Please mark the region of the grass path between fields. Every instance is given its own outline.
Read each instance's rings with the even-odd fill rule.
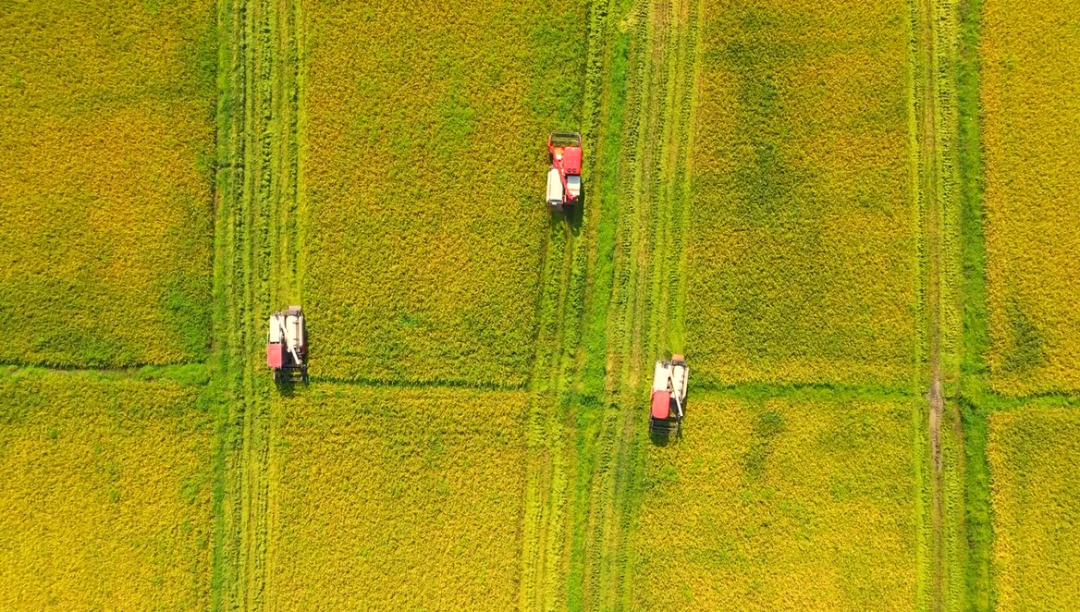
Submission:
[[[212,595],[212,609],[260,610],[266,607],[267,580],[273,575],[268,567],[274,473],[270,405],[276,391],[262,364],[263,325],[271,309],[298,299],[297,129],[298,111],[296,47],[297,6],[288,0],[221,0],[219,7],[219,71],[217,207],[214,270],[215,321],[214,374],[210,385],[219,401],[215,497],[216,530]]]
[[[946,385],[952,390],[958,378],[956,352],[959,333],[959,297],[955,280],[960,269],[956,155],[956,97],[955,93],[956,9],[953,0],[913,0],[913,20],[914,112],[917,128],[916,144],[917,194],[922,222],[922,258],[926,324],[927,410],[930,462],[930,515],[931,519],[929,609],[935,612],[960,609],[962,602],[957,555],[962,554],[957,523],[963,520],[956,491],[962,464],[955,449],[962,448],[962,426],[954,404],[946,402]]]
[[[701,6],[697,0],[662,0],[635,5],[639,44],[631,53],[634,81],[628,92],[628,131],[634,136],[623,145],[621,168],[623,186],[616,253],[616,277],[624,282],[615,284],[607,328],[617,341],[609,343],[605,421],[601,433],[604,448],[608,449],[594,474],[592,491],[600,496],[591,506],[592,547],[585,559],[585,604],[589,610],[620,610],[631,608],[633,558],[628,544],[640,498],[645,445],[649,444],[643,416],[651,380],[651,364],[658,356],[683,352],[684,252],[693,112],[699,61],[697,40]]]
[[[525,610],[608,610],[625,608],[629,601],[627,541],[641,465],[643,386],[651,382],[640,374],[662,350],[682,350],[682,279],[690,130],[696,62],[696,30],[699,8],[697,1],[597,0],[590,7],[583,132],[587,151],[586,201],[567,222],[553,220],[545,266],[537,357],[531,387],[536,396],[529,439],[530,457],[525,515],[520,609]]]

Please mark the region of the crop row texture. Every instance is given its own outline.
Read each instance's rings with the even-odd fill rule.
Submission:
[[[984,1],[980,42],[981,78],[982,138],[985,154],[985,193],[987,276],[989,290],[992,384],[997,391],[1014,395],[1080,390],[1080,266],[1076,265],[1080,246],[1080,85],[1080,12],[1075,4],[1038,0],[1027,2],[988,0]]]
[[[212,209],[216,47],[215,2],[206,0],[164,4],[134,0],[81,2],[39,0],[4,4],[0,18],[0,210],[0,362],[71,366],[120,366],[144,363],[159,364],[202,360],[209,345],[210,259],[212,247]]]
[[[992,415],[990,423],[988,454],[991,476],[994,540],[992,557],[998,612],[1012,612],[1022,610],[1059,611],[1073,610],[1080,599],[1080,449],[1080,412],[1074,409],[1054,409],[1034,407]]]
[[[549,131],[574,128],[579,111],[584,63],[584,1],[494,0],[466,3],[402,3],[395,0],[306,1],[307,26],[302,161],[308,232],[305,296],[311,310],[312,374],[340,379],[432,381],[522,385],[531,367],[543,243],[549,221],[543,197]]]
[[[632,538],[636,563],[634,573],[634,610],[860,610],[905,611],[913,609],[917,587],[917,558],[920,504],[916,494],[913,419],[913,403],[768,400],[761,405],[707,397],[693,400],[688,407],[685,436],[677,445],[649,447],[639,526]]]
[[[687,351],[698,367],[699,382],[724,385],[755,381],[902,384],[912,379],[918,336],[917,227],[909,149],[909,90],[906,3],[897,0],[777,1],[734,3],[705,1],[702,36],[704,52],[695,139],[688,246]]]
[[[528,393],[432,389],[396,390],[346,386],[322,387],[309,395],[282,399],[272,439],[275,470],[271,511],[277,526],[270,543],[270,601],[275,610],[486,610],[515,610],[518,595],[525,468],[525,429]]]
[[[169,383],[122,380],[100,381],[83,374],[39,373],[0,379],[0,602],[3,610],[209,610],[212,527],[212,497],[211,428],[206,414],[197,409],[193,390]]]

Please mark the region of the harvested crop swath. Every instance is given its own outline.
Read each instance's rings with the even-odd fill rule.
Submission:
[[[4,151],[0,174],[0,302],[1,362],[75,366],[118,366],[145,363],[164,364],[202,359],[209,344],[210,258],[212,243],[212,209],[216,42],[214,1],[201,0],[176,3],[38,0],[5,5],[0,14],[0,150]]]
[[[440,381],[522,385],[531,365],[543,242],[550,218],[543,201],[547,134],[554,129],[576,128],[585,50],[584,1],[494,0],[466,3],[345,0],[304,2],[308,34],[303,103],[305,120],[301,183],[306,197],[307,250],[305,290],[313,339],[312,374],[342,379]]]
[[[907,3],[895,0],[720,2],[705,2],[702,44],[704,48],[691,187],[687,303],[688,352],[696,365],[700,383],[727,384],[755,381],[901,384],[911,380],[917,357],[917,216],[913,199],[909,148]]]
[[[992,343],[989,358],[994,389],[1007,394],[1023,394],[1080,389],[1080,268],[1076,265],[1080,244],[1080,72],[1080,13],[1075,4],[1038,0],[1031,2],[984,0],[980,41],[982,140],[985,155],[985,202],[987,269]]]
[[[193,390],[170,383],[94,380],[85,375],[49,373],[0,378],[0,599],[5,610],[209,610],[212,528],[212,496],[211,427],[207,415],[196,408]]]
[[[991,475],[994,542],[993,549],[994,582],[998,612],[1010,612],[1022,610],[1059,611],[1073,610],[1080,599],[1080,412],[1074,409],[1033,408],[991,415],[988,452]]]
[[[903,611],[915,609],[920,504],[916,495],[913,419],[913,404],[874,402],[792,402],[774,399],[757,406],[734,400],[698,398],[689,405],[684,437],[676,445],[648,447],[643,499],[634,539],[634,610],[862,610]]]
[[[285,400],[274,428],[271,464],[276,466],[271,511],[277,529],[271,534],[269,596],[274,610],[504,610],[516,609],[520,571],[520,534],[524,496],[526,411],[529,397],[526,393],[455,390],[396,390],[339,386],[327,393],[317,392]]]

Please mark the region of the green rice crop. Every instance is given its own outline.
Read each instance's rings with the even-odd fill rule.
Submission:
[[[562,222],[547,212],[543,192],[547,160],[546,139],[551,130],[576,129],[584,76],[584,2],[486,0],[479,3],[402,3],[389,0],[304,3],[307,27],[303,109],[305,121],[301,166],[308,240],[304,291],[313,339],[312,374],[339,379],[437,381],[522,385],[531,368],[542,253],[549,223]]]
[[[0,362],[68,366],[117,366],[202,361],[210,344],[210,261],[212,245],[215,78],[217,48],[215,3],[211,0],[177,2],[36,0],[4,4],[0,12],[0,212],[0,329]]]
[[[213,465],[211,459],[211,428],[208,415],[197,407],[194,389],[170,382],[104,381],[82,373],[31,372],[15,376],[0,375],[0,606],[5,610],[208,610],[210,606]]]
[[[704,49],[693,162],[687,265],[687,353],[696,367],[698,384],[727,385],[749,382],[796,382],[901,385],[911,382],[918,359],[918,214],[913,198],[910,144],[907,4],[893,0],[798,1],[745,3],[705,2],[702,42]]]

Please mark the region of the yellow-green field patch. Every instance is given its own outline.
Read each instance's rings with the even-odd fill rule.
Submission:
[[[152,383],[117,380],[102,382],[81,374],[37,374],[0,378],[0,603],[3,610],[209,610],[212,544],[212,495],[211,428],[207,415],[196,408],[193,390],[171,383]]]
[[[995,593],[998,612],[1073,610],[1080,599],[1080,412],[1074,409],[1031,408],[991,415],[988,451],[991,476],[994,543],[992,556]]]
[[[911,195],[912,179],[909,143],[908,4],[898,0],[768,1],[749,4],[708,1],[704,3],[702,73],[694,140],[687,274],[687,349],[700,383],[726,385],[757,381],[901,384],[911,381],[917,358],[917,215]]]
[[[1080,268],[1076,263],[1080,245],[1080,122],[1080,12],[1074,4],[1039,0],[1027,2],[984,0],[980,41],[982,139],[985,161],[986,272],[989,291],[991,346],[989,358],[995,390],[1015,395],[1080,390]]]
[[[543,196],[549,130],[576,129],[584,69],[584,2],[487,0],[477,3],[403,3],[392,0],[304,1],[309,33],[304,98],[305,131],[301,180],[306,199],[307,255],[304,289],[313,337],[312,374],[340,379],[438,381],[522,385],[531,365],[542,251],[549,219]]]
[[[526,411],[529,397],[526,393],[458,390],[396,390],[339,386],[282,401],[272,437],[271,534],[268,577],[270,604],[276,610],[446,610],[510,610],[516,607],[520,574],[520,535],[524,496]]]
[[[901,402],[767,400],[760,404],[706,397],[690,401],[682,440],[667,446],[649,446],[646,452],[646,481],[634,541],[633,601],[635,610],[859,610],[904,611],[916,609],[921,504],[917,492],[913,404]]]
[[[113,366],[202,360],[209,345],[210,257],[211,252],[216,39],[215,3],[211,0],[171,3],[44,0],[6,5],[0,12],[0,189],[0,301],[0,362],[76,366]]]

